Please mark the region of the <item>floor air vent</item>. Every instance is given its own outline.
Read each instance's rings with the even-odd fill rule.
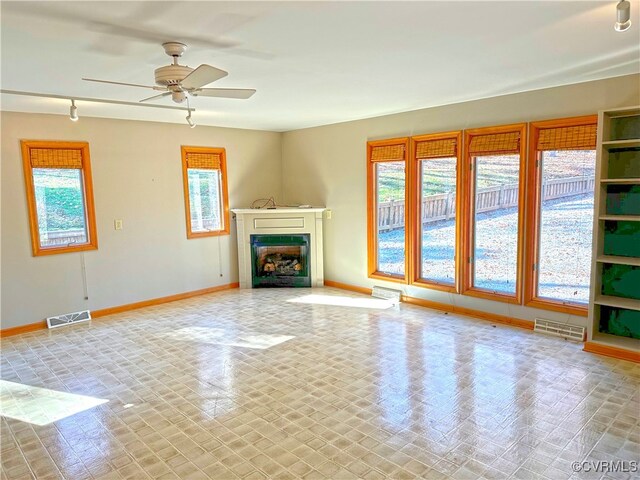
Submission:
[[[91,320],[90,310],[83,311],[61,315],[47,318],[47,322],[48,328],[56,328],[62,326],[78,323]]]
[[[585,327],[555,322],[544,319],[536,318],[535,320],[534,331],[540,332],[552,335],[570,339],[582,342],[585,338]]]
[[[376,286],[374,286],[372,290],[372,297],[388,300],[393,303],[396,304],[400,303],[402,292],[399,290]]]

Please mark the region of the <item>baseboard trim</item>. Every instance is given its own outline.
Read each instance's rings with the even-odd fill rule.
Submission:
[[[502,324],[505,324],[530,330],[534,329],[534,322],[532,321],[518,319],[491,313],[452,305],[435,302],[411,296],[403,295],[402,298],[403,302],[436,310],[449,312]],[[367,294],[371,294],[372,289],[329,280],[324,281],[325,286],[329,286],[355,292]]]
[[[640,363],[640,352],[620,348],[589,341],[585,342],[583,350],[590,353],[601,355],[633,362]]]
[[[221,291],[239,288],[239,282],[232,283],[203,289],[182,293],[119,306],[96,310],[91,311],[92,319],[103,317],[114,314],[137,309],[166,303]],[[0,330],[0,337],[5,337],[12,336],[39,330],[46,329],[47,325],[46,320],[34,323]]]

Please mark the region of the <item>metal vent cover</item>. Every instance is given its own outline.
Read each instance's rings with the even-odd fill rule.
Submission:
[[[46,318],[47,324],[49,329],[72,324],[83,322],[91,320],[90,310],[84,310],[86,311],[75,312]]]
[[[534,331],[548,334],[582,342],[585,340],[585,334],[586,332],[585,327],[573,325],[565,323],[561,323],[539,318],[535,318]]]
[[[372,290],[372,297],[388,300],[395,304],[400,303],[402,294],[402,291],[383,287],[378,286],[374,286]]]

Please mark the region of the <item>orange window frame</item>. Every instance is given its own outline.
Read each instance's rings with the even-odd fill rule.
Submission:
[[[526,238],[525,274],[524,279],[524,302],[526,306],[560,312],[580,316],[588,316],[588,305],[537,297],[537,272],[534,267],[538,262],[540,250],[540,228],[542,167],[540,168],[542,151],[537,148],[540,131],[545,129],[589,125],[597,124],[597,115],[584,116],[533,122],[529,123],[529,159],[527,171],[527,183],[528,191],[527,195],[526,228],[528,234]]]
[[[462,274],[461,250],[462,246],[461,236],[462,230],[462,184],[461,180],[462,174],[462,131],[452,131],[411,137],[410,147],[409,177],[413,179],[410,191],[411,199],[410,203],[414,208],[411,223],[414,227],[411,239],[413,255],[411,259],[412,266],[411,271],[411,284],[417,286],[453,293],[460,293]],[[417,159],[417,146],[419,142],[456,139],[456,215],[454,253],[455,251],[455,280],[453,285],[425,279],[421,277],[421,243],[422,228],[421,221],[422,171],[421,166],[423,161],[427,161],[430,159]]]
[[[187,239],[229,235],[230,231],[228,189],[227,182],[226,155],[226,148],[210,147],[182,146],[181,149],[183,180],[183,184],[186,224]],[[190,153],[198,153],[219,155],[220,159],[221,191],[221,197],[222,201],[221,210],[223,225],[222,229],[204,232],[193,232],[191,222],[191,214],[188,177],[188,170],[187,155]]]
[[[463,185],[462,192],[462,215],[461,220],[464,226],[462,230],[462,243],[461,252],[462,272],[461,293],[470,296],[514,304],[522,304],[523,295],[522,274],[524,251],[524,211],[525,201],[526,171],[527,133],[526,123],[470,129],[464,131],[464,158],[461,181]],[[476,167],[473,163],[473,158],[477,155],[472,155],[469,148],[473,138],[477,136],[510,133],[519,132],[519,143],[518,154],[520,158],[519,165],[518,224],[516,266],[516,282],[515,295],[478,288],[473,285],[475,259],[471,262],[475,238],[475,175]],[[502,152],[496,152],[497,156]]]
[[[98,246],[97,230],[96,223],[89,146],[88,142],[45,141],[31,140],[21,140],[21,146],[30,228],[30,233],[33,256],[41,256],[83,251],[96,250]],[[31,149],[64,150],[78,150],[81,156],[82,168],[78,169],[82,172],[83,199],[85,211],[85,219],[88,239],[86,243],[56,247],[43,247],[40,242],[35,191],[31,159]]]
[[[407,284],[411,274],[410,270],[413,256],[412,252],[411,231],[412,225],[411,221],[413,208],[411,204],[410,188],[411,180],[407,160],[409,144],[409,138],[396,138],[385,140],[367,142],[367,230],[368,246],[367,250],[368,266],[368,277],[394,282]],[[372,153],[375,147],[396,146],[403,146],[404,155],[403,159],[387,160],[395,162],[403,160],[405,164],[405,206],[404,210],[405,226],[405,252],[404,275],[391,274],[378,270],[377,225],[378,225],[377,202],[376,164],[386,162],[372,160]]]

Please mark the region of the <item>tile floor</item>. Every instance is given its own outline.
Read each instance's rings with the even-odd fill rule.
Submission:
[[[121,314],[86,324],[11,337],[2,341],[2,380],[103,399],[108,402],[43,426],[3,417],[1,431],[2,479],[147,479],[385,479],[498,479],[639,478],[631,471],[640,457],[640,365],[584,353],[578,344],[524,330],[407,305],[385,309],[362,302],[365,297],[329,288],[228,291]],[[574,474],[571,464],[577,460],[584,471]],[[352,307],[348,298],[359,299]]]

